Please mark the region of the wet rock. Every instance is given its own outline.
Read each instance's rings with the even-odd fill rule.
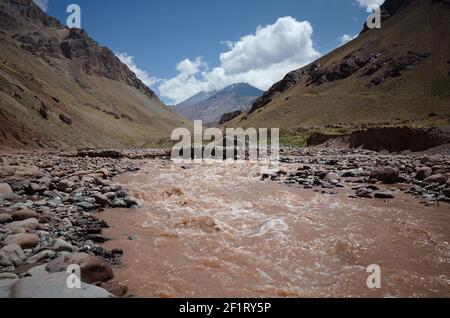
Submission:
[[[96,203],[101,205],[104,206],[108,205],[109,204],[109,200],[105,195],[101,194],[94,194],[92,197],[94,198]]]
[[[7,236],[4,241],[5,244],[18,244],[20,247],[25,249],[32,248],[36,247],[39,243],[39,238],[37,235],[24,233],[19,233],[21,234],[15,234]]]
[[[117,249],[112,249],[111,252],[112,254],[117,255],[123,255],[124,253],[122,249],[119,249],[115,248]]]
[[[393,193],[391,192],[389,192],[385,191],[387,192],[375,192],[374,195],[375,198],[386,199],[393,199],[394,197]]]
[[[112,202],[112,206],[116,208],[127,208],[128,206],[126,202],[124,200],[120,199],[117,199]]]
[[[135,200],[131,198],[124,198],[124,200],[123,200],[127,206],[128,207],[136,207],[138,206],[138,202]]]
[[[374,179],[382,182],[386,184],[392,184],[396,183],[399,179],[399,170],[396,168],[389,166],[377,168],[371,173],[370,178],[370,179]]]
[[[81,280],[87,283],[106,282],[112,279],[114,276],[111,266],[98,258],[84,253],[76,253],[69,256],[65,256],[59,257],[55,259],[48,263],[46,268],[48,272],[53,273],[64,271],[68,268],[66,267],[73,264],[79,265],[81,270]]]
[[[449,198],[450,198],[450,188],[445,189],[443,191],[443,195],[444,195]]]
[[[364,188],[360,188],[362,189],[358,189],[356,193],[356,196],[362,198],[372,198],[374,197],[372,191],[369,190]]]
[[[96,243],[103,243],[107,241],[107,239],[100,234],[89,234],[85,236],[86,241],[87,240],[90,240]]]
[[[117,297],[122,297],[127,293],[128,289],[128,287],[126,283],[117,281],[110,281],[100,285],[100,287],[104,289],[113,295]]]

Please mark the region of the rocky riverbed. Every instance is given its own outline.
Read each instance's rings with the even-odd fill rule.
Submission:
[[[412,153],[392,155],[387,154],[383,155],[372,151],[340,149],[311,149],[285,148],[281,161],[288,164],[289,171],[281,170],[272,175],[264,174],[262,180],[268,179],[281,182],[290,185],[297,185],[307,189],[312,189],[326,193],[333,194],[335,189],[349,187],[353,190],[352,198],[369,198],[390,199],[394,198],[396,192],[401,191],[412,195],[418,198],[421,204],[428,206],[435,206],[441,203],[450,203],[450,156],[446,153],[433,155]]]
[[[376,215],[398,206],[407,213],[405,198],[410,197],[409,204],[417,210],[417,204],[422,204],[421,212],[431,209],[430,213],[438,219],[439,233],[429,233],[438,240],[439,249],[427,249],[444,265],[449,263],[448,230],[446,238],[440,231],[450,228],[448,213],[450,198],[450,157],[446,154],[422,154],[382,155],[371,151],[283,148],[280,171],[272,175],[247,170],[254,177],[247,179],[239,175],[248,168],[237,169],[230,167],[219,173],[208,166],[178,166],[169,170],[168,151],[158,150],[99,151],[86,149],[73,153],[2,153],[0,159],[0,297],[121,297],[127,294],[127,282],[137,277],[140,284],[148,278],[129,265],[131,256],[138,264],[140,258],[146,257],[142,271],[152,267],[154,253],[172,253],[177,250],[172,242],[165,247],[161,240],[173,240],[181,237],[186,230],[200,229],[202,243],[213,241],[216,234],[225,245],[227,240],[222,237],[225,227],[237,226],[234,222],[242,217],[235,209],[235,202],[225,203],[226,207],[214,206],[215,187],[235,182],[240,191],[234,194],[237,201],[244,197],[245,216],[255,213],[255,221],[248,224],[240,224],[245,233],[264,215],[264,207],[258,208],[257,198],[244,191],[261,191],[270,195],[273,183],[283,196],[287,190],[296,198],[316,204],[318,199],[306,193],[314,193],[325,198],[335,197],[336,202],[326,202],[324,208],[340,203],[347,207],[347,200],[356,200],[358,206],[376,207]],[[129,229],[126,224],[133,215],[124,217],[124,208],[140,213],[139,219],[146,224],[159,219],[158,213],[151,215],[151,221],[144,219],[150,203],[153,211],[163,210],[164,220],[177,223],[173,234],[166,227],[152,230],[166,233],[159,236],[144,229],[152,238],[136,255],[138,240],[129,232],[123,240],[109,240],[105,232],[114,236],[105,220],[111,214],[115,229]],[[272,215],[262,227],[264,233],[248,236],[252,243],[256,237],[273,233],[267,226],[274,225],[274,235],[267,238],[275,243],[287,228],[300,226],[296,218],[294,226],[287,221],[296,202],[276,201],[270,209]],[[79,264],[83,283],[81,289],[66,289],[67,265]],[[193,291],[189,294],[146,291],[137,292],[134,284],[131,293],[140,296],[156,296],[221,295]],[[183,177],[192,189],[167,188],[172,177]],[[317,295],[305,293],[290,293],[288,288],[283,292],[270,292],[268,296],[299,295]],[[448,284],[449,272],[440,273],[441,266],[437,265],[435,269]],[[195,187],[206,180],[215,182],[205,189]],[[313,231],[324,228],[328,219],[323,219]],[[143,179],[143,183],[137,192],[134,181]],[[316,256],[311,255],[302,265],[307,266]],[[186,215],[195,210],[209,215]],[[171,265],[176,269],[180,250]],[[383,202],[386,208],[380,208],[373,200]],[[207,206],[193,203],[206,199]],[[193,189],[195,193],[191,199],[186,193]],[[236,213],[227,225],[229,213]],[[232,212],[219,214],[223,207]],[[441,281],[438,291],[446,290]],[[233,245],[242,240],[233,237]],[[140,172],[142,166],[152,170]],[[119,184],[123,174],[129,176]],[[128,264],[121,266],[124,256]],[[351,223],[359,214],[346,221]],[[236,173],[236,179],[227,177]],[[153,248],[147,254],[144,248]],[[184,221],[174,222],[181,216]],[[162,190],[161,199],[156,195]],[[157,277],[165,277],[163,271]],[[156,245],[162,248],[153,251]],[[160,282],[165,286],[171,282]],[[336,295],[346,295],[340,291]],[[277,230],[277,224],[283,227]]]
[[[0,164],[0,267],[0,294],[4,297],[17,297],[25,295],[55,297],[59,295],[70,295],[64,292],[67,275],[61,275],[71,263],[80,265],[82,282],[89,284],[95,284],[102,287],[115,296],[123,296],[126,292],[126,284],[112,280],[114,276],[111,265],[118,265],[123,252],[118,249],[106,250],[99,245],[108,239],[102,235],[102,230],[109,226],[96,215],[106,207],[137,208],[137,202],[129,196],[128,192],[111,180],[116,175],[138,169],[135,164],[125,157],[132,157],[133,152],[103,151],[84,151],[76,153],[24,153],[2,154]],[[101,297],[109,294],[92,286],[85,286],[82,290],[71,294],[77,296],[96,295]],[[44,290],[42,282],[48,281],[53,282]],[[39,287],[35,294],[25,291]],[[141,157],[150,152],[141,152]]]

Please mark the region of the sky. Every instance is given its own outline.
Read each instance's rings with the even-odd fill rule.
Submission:
[[[73,2],[81,7],[81,25],[95,41],[108,47],[146,84],[155,91],[166,104],[176,104],[202,91],[217,90],[238,82],[246,82],[265,91],[289,72],[308,64],[358,35],[371,10],[382,4],[383,0],[176,0],[33,0],[46,12],[64,23],[69,15],[66,11],[67,6]]]

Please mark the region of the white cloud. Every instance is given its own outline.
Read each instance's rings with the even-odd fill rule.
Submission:
[[[385,1],[386,0],[357,0],[357,1],[361,7],[363,7],[367,8],[367,12],[371,12],[375,9],[381,6]]]
[[[48,6],[49,0],[33,0],[33,2],[37,5],[45,12],[47,12],[48,8]]]
[[[136,77],[140,79],[144,84],[150,87],[152,85],[158,82],[160,80],[156,78],[149,75],[146,71],[141,69],[137,67],[134,61],[134,56],[129,55],[126,53],[115,53],[115,54],[119,59],[122,63],[126,64],[130,70],[134,73],[135,73]]]
[[[254,34],[244,36],[238,42],[222,42],[228,46],[229,51],[220,53],[220,66],[209,70],[200,57],[192,61],[187,59],[176,65],[179,73],[176,77],[163,81],[159,87],[160,94],[164,97],[172,99],[177,103],[182,101],[201,91],[216,90],[237,82],[246,82],[265,91],[273,84],[289,72],[308,64],[321,55],[314,49],[312,40],[313,28],[308,21],[298,21],[291,17],[281,17],[274,24],[257,28]]]
[[[204,62],[203,61],[201,57],[198,57],[193,61],[186,59],[182,61],[177,65],[176,70],[181,73],[187,74],[188,75],[192,75],[196,74],[202,69],[207,67],[206,63]]]
[[[351,35],[345,34],[340,37],[339,38],[339,39],[341,43],[341,45],[342,45],[353,40],[354,38],[355,40],[358,36],[358,34],[356,35]]]

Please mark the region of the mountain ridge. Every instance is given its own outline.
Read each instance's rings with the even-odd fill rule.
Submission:
[[[449,103],[450,42],[444,31],[450,28],[450,17],[448,1],[422,0],[404,0],[402,5],[398,1],[392,14],[382,24],[382,28],[363,32],[359,37],[300,69],[290,72],[281,81],[276,83],[258,99],[254,102],[250,111],[238,117],[227,124],[233,126],[256,127],[282,127],[286,129],[312,129],[332,127],[339,129],[352,129],[373,126],[396,125],[430,125],[447,124],[450,118]],[[387,0],[381,9],[391,8],[393,0]]]
[[[262,91],[254,87],[247,83],[235,83],[220,90],[208,92],[201,92],[175,106],[174,110],[192,120],[200,119],[208,123],[219,123],[224,114],[232,113],[238,111],[247,111],[255,99],[262,94]]]
[[[86,31],[79,29],[68,29],[44,12],[30,0],[3,0],[0,6],[1,25],[0,40],[0,98],[0,143],[3,147],[50,148],[71,148],[79,146],[110,147],[140,147],[170,136],[171,131],[177,127],[190,125],[189,121],[164,105],[155,93],[149,88],[124,64],[106,47],[100,45],[87,35]]]

